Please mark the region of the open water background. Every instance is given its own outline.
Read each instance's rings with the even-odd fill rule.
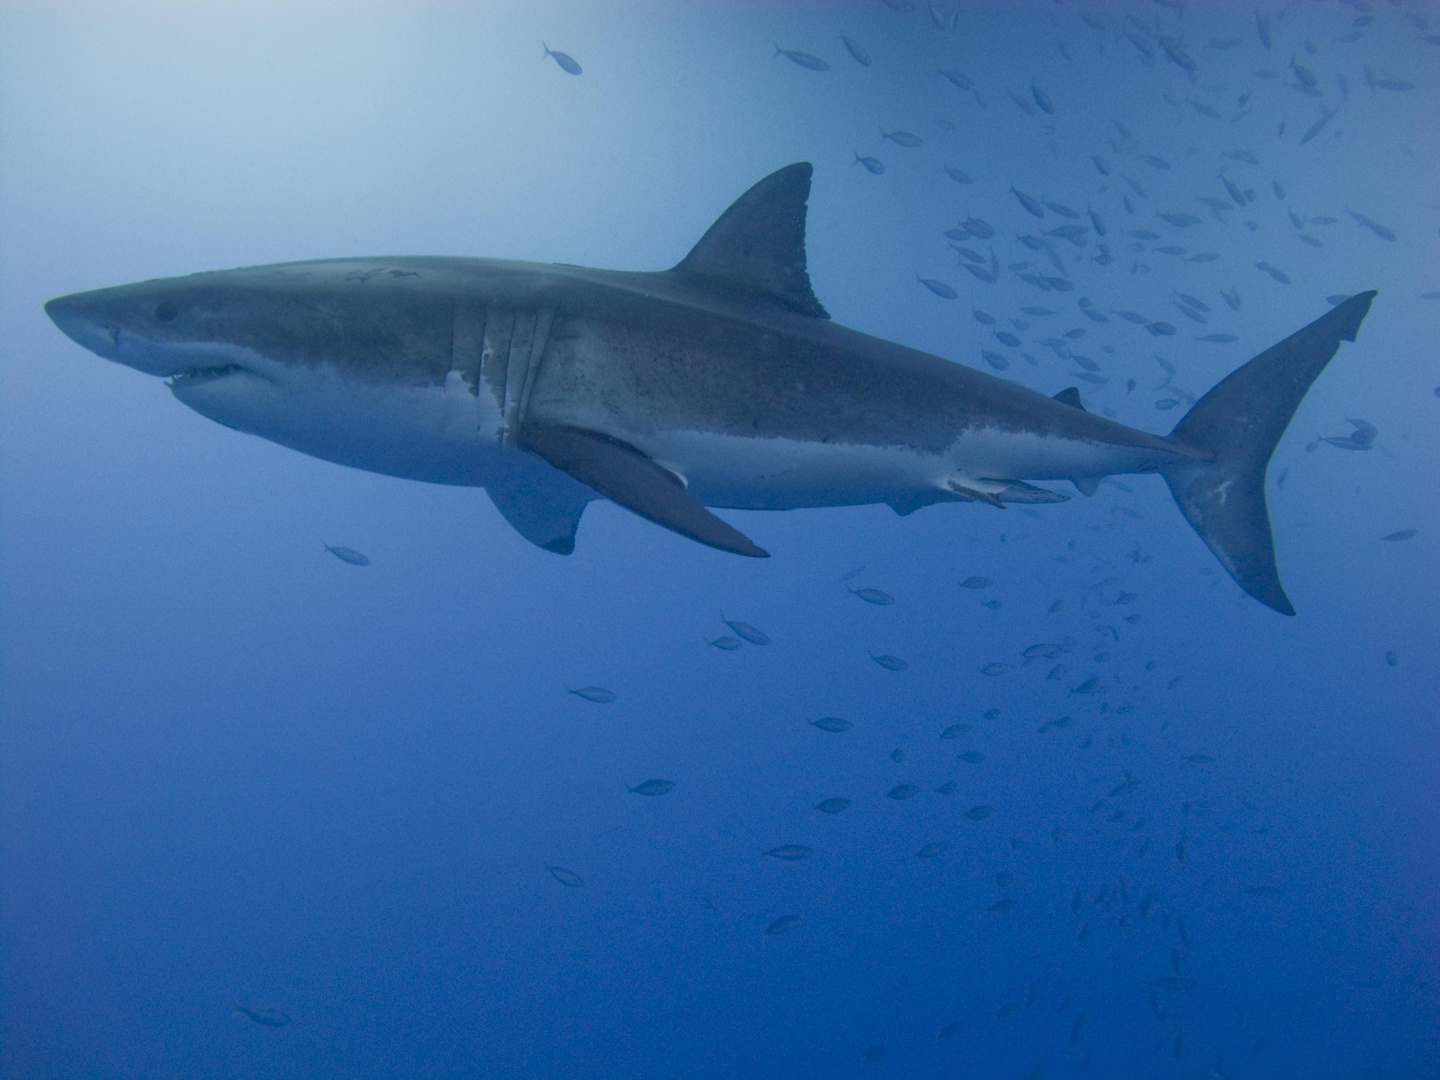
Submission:
[[[1263,2],[1269,50],[1250,4],[963,3],[955,30],[873,0],[828,4],[80,4],[0,4],[0,951],[0,1074],[10,1077],[1435,1076],[1440,1053],[1436,491],[1437,137],[1440,10],[1418,3]],[[1034,339],[1078,327],[1107,384],[1080,383],[1088,406],[1165,433],[1160,354],[1192,395],[1326,310],[1325,296],[1380,289],[1370,316],[1307,397],[1270,466],[1270,508],[1293,620],[1242,596],[1184,522],[1158,477],[1133,477],[1037,513],[943,504],[902,519],[885,507],[726,516],[775,555],[763,564],[702,549],[604,502],[591,504],[569,559],[531,548],[475,490],[432,487],[346,470],[222,428],[178,406],[160,382],[85,353],[47,322],[40,304],[62,293],[207,269],[341,255],[477,254],[640,270],[671,266],[749,184],[796,159],[816,163],[808,230],[811,280],[837,322],[975,366],[994,348],[1024,383],[1053,394],[1080,370]],[[1074,292],[1042,292],[1005,267],[1050,259],[1015,240],[1065,223],[1028,216],[1009,188],[1104,217],[1112,259],[1052,237]],[[941,234],[971,214],[994,225],[999,281],[972,278]],[[1172,337],[1082,317],[1079,298],[1176,324]],[[1007,322],[1037,304],[1022,350],[997,347],[973,308]],[[773,644],[718,651],[722,614],[763,627]],[[1065,641],[1066,676],[1019,655],[1031,643]],[[1379,428],[1368,452],[1312,441],[1351,432],[1350,417]],[[283,1009],[289,1025],[264,1028],[233,1012],[233,1004]],[[1221,172],[1254,202],[1215,214],[1196,197],[1227,198]],[[853,584],[894,595],[884,608],[851,597],[839,578],[863,565]],[[321,540],[362,549],[374,564],[357,569],[323,552]],[[1177,289],[1211,307],[1204,328],[1176,310]],[[584,65],[576,78],[541,56],[541,39]],[[826,60],[819,72],[774,55],[774,43]],[[664,798],[626,793],[651,776],[676,782]],[[815,849],[798,863],[759,854],[787,842]],[[619,695],[602,706],[565,693],[587,683]],[[921,135],[913,149],[880,140],[881,128]],[[832,795],[854,800],[833,818],[811,808]],[[809,726],[824,715],[854,722],[844,735]],[[949,302],[916,283],[917,273],[955,288]],[[870,652],[904,656],[908,671],[883,671]],[[938,76],[962,71],[985,101]]]

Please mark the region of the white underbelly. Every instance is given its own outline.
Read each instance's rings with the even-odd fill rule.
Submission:
[[[213,420],[321,459],[397,477],[451,485],[480,486],[507,472],[507,460],[518,452],[499,444],[500,413],[492,396],[475,394],[454,371],[443,386],[370,385],[345,379],[327,367],[322,367],[286,371],[283,383],[246,372],[194,386],[176,386],[175,395],[185,404]]]
[[[1109,444],[987,429],[961,435],[944,454],[923,453],[907,447],[736,436],[702,432],[669,432],[634,439],[636,444],[659,463],[687,479],[690,493],[705,505],[742,509],[786,509],[867,504],[891,501],[927,491],[954,491],[956,485],[990,491],[1008,481],[1077,479],[1144,470],[1152,454]]]

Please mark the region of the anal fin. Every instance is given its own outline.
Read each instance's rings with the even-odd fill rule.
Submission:
[[[617,504],[646,519],[696,541],[721,550],[763,559],[769,554],[688,495],[677,477],[628,444],[600,432],[560,425],[526,424],[521,428],[519,445]]]

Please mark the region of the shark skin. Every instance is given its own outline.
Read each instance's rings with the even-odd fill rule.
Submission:
[[[802,162],[765,177],[720,217],[685,260],[668,271],[639,273],[477,258],[416,257],[322,260],[204,273],[79,293],[49,301],[46,314],[73,340],[100,356],[166,380],[175,398],[208,418],[325,460],[406,479],[486,488],[500,513],[527,539],[553,552],[570,553],[585,504],[602,496],[700,543],[758,558],[767,553],[706,508],[774,510],[887,503],[902,515],[939,501],[1043,503],[1068,497],[1029,482],[1068,480],[1086,492],[1104,475],[1156,472],[1164,475],[1192,524],[1244,589],[1278,611],[1294,613],[1278,582],[1264,499],[1264,466],[1305,392],[1343,340],[1352,340],[1374,293],[1355,296],[1230,376],[1198,403],[1170,436],[1154,435],[1087,413],[1072,387],[1052,398],[1000,378],[835,324],[814,297],[805,267],[804,230],[812,167]]]

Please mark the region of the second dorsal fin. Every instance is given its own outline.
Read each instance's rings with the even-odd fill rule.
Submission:
[[[1071,386],[1053,395],[1053,399],[1059,402],[1081,410],[1086,411],[1081,401],[1079,387]]]
[[[771,173],[738,198],[714,223],[673,272],[706,286],[761,296],[801,314],[826,319],[830,317],[813,293],[807,270],[805,246],[806,207],[813,169],[809,162],[800,162]]]

